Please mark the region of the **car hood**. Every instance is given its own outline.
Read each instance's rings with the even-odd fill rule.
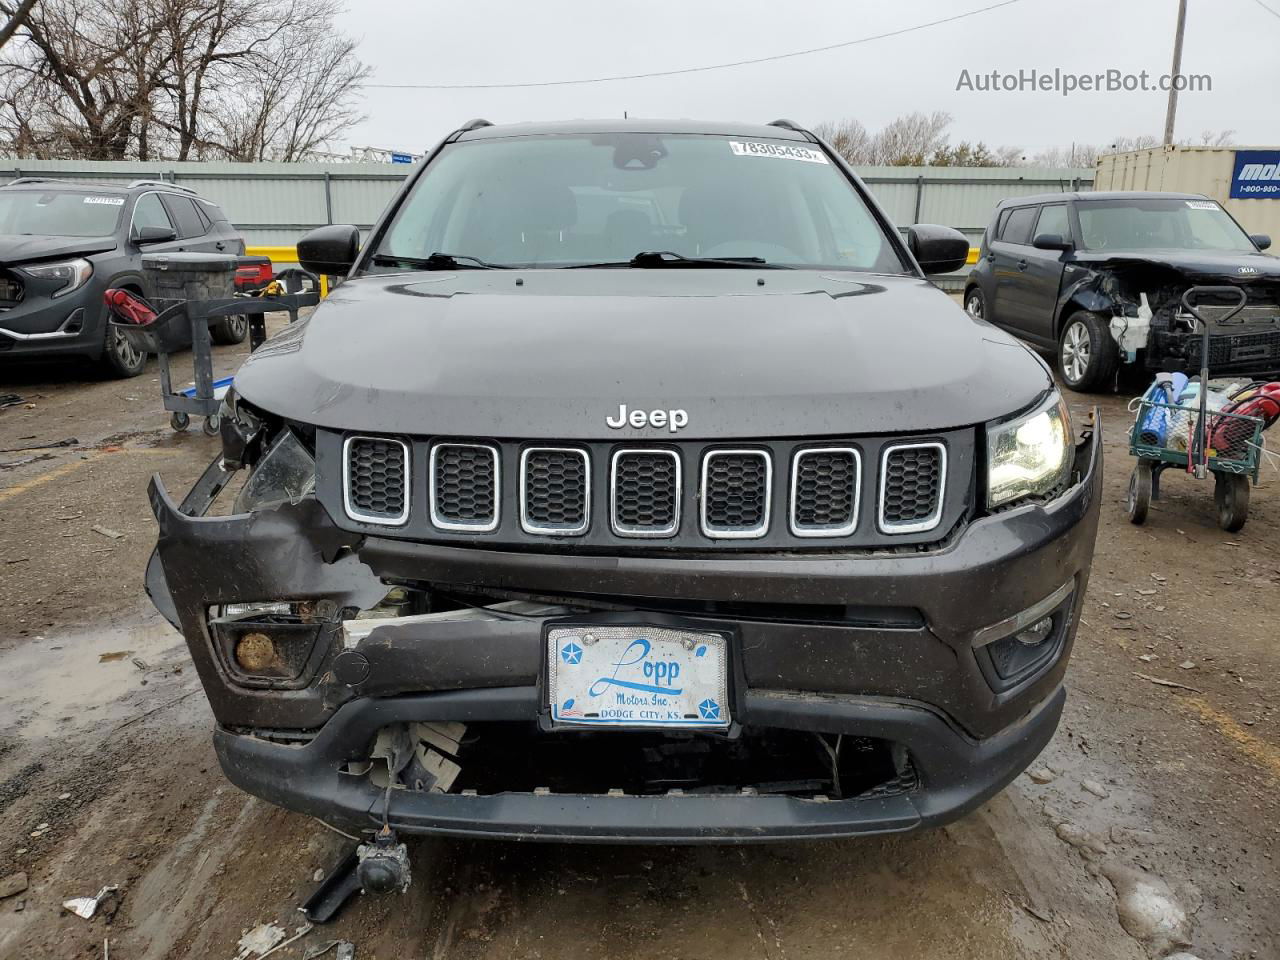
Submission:
[[[1151,266],[1162,267],[1182,274],[1192,281],[1200,281],[1249,283],[1260,279],[1280,281],[1280,259],[1261,253],[1240,253],[1178,249],[1131,252],[1105,251],[1082,251],[1074,257],[1075,262],[1098,268],[1136,266]]]
[[[703,439],[932,431],[978,423],[1018,411],[1034,402],[1052,383],[1045,366],[1009,335],[970,317],[944,293],[921,279],[794,271],[639,269],[632,270],[466,271],[365,277],[343,283],[309,317],[261,346],[235,376],[236,391],[252,404],[286,418],[336,429],[468,436],[585,439],[675,439],[667,428],[609,429],[604,421],[625,403],[629,410],[686,410],[689,421],[678,437]]]
[[[27,234],[23,235],[0,235],[0,266],[61,257],[84,256],[113,249],[118,245],[113,237],[95,238],[71,237]]]

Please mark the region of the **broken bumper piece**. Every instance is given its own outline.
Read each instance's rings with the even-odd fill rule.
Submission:
[[[842,800],[738,793],[633,795],[618,790],[592,795],[536,791],[478,795],[380,789],[365,776],[342,771],[350,761],[368,756],[369,744],[381,729],[395,722],[452,721],[471,723],[496,720],[536,722],[540,696],[534,686],[357,700],[341,708],[316,738],[303,746],[276,743],[219,729],[213,740],[226,776],[240,788],[278,805],[356,830],[373,830],[386,818],[395,831],[523,840],[670,843],[748,842],[775,839],[812,839],[904,831],[949,822],[978,806],[1009,782],[1044,748],[1055,730],[1066,696],[1061,686],[1018,723],[983,742],[967,738],[926,706],[861,698],[749,692],[743,700],[740,719],[746,724],[875,735],[906,746],[920,772],[918,788]]]

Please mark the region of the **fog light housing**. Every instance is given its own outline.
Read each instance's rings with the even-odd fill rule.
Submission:
[[[1074,582],[1069,582],[1043,600],[1019,614],[983,630],[975,637],[976,653],[979,665],[989,684],[998,692],[1009,690],[1041,673],[1058,657],[1069,630],[1074,600]]]
[[[326,640],[340,627],[339,610],[331,600],[311,601],[276,601],[257,603],[240,603],[211,607],[208,614],[210,634],[223,665],[233,679],[244,685],[295,688],[305,686],[314,675],[329,645]]]

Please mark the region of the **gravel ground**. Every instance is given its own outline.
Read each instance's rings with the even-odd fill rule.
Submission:
[[[1127,524],[1122,503],[1130,465],[1125,445],[1125,397],[1103,397],[1108,472],[1097,558],[1069,681],[1071,696],[1059,734],[1030,772],[982,809],[947,829],[894,838],[742,848],[606,848],[436,840],[412,842],[414,885],[404,897],[360,899],[330,927],[314,930],[273,957],[296,958],[336,937],[352,940],[360,957],[559,958],[1137,958],[1165,955],[1182,945],[1204,960],[1280,957],[1280,870],[1276,865],[1280,778],[1280,478],[1272,471],[1255,490],[1249,525],[1234,537],[1217,530],[1210,485],[1166,473],[1165,496],[1142,529]],[[215,442],[197,433],[174,434],[158,404],[154,365],[133,382],[94,382],[75,371],[0,370],[0,384],[30,402],[0,412],[0,551],[0,892],[23,872],[27,889],[0,899],[0,958],[102,957],[108,940],[111,958],[233,958],[243,932],[270,920],[293,932],[315,871],[335,861],[347,842],[310,819],[254,801],[223,781],[208,740],[212,721],[180,637],[148,607],[141,572],[155,538],[144,486],[157,471],[173,491],[183,492],[213,455]],[[92,922],[62,912],[60,903],[113,883],[121,889]],[[242,351],[219,347],[218,372],[233,370]],[[67,446],[21,453],[7,448],[71,439]],[[1160,931],[1150,926],[1153,905],[1168,921]],[[1072,397],[1079,413],[1098,398]]]

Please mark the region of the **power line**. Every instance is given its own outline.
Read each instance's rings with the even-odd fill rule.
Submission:
[[[1264,10],[1274,16],[1280,19],[1280,12],[1260,0],[1254,0],[1255,3]]]
[[[1021,0],[1003,0],[997,3],[951,16],[875,35],[809,49],[762,57],[710,65],[671,70],[623,75],[548,81],[505,83],[364,84],[368,89],[419,89],[442,90],[471,89],[512,89],[591,84],[674,76],[726,69],[771,62],[821,53],[903,35],[958,21],[1021,2]]]

